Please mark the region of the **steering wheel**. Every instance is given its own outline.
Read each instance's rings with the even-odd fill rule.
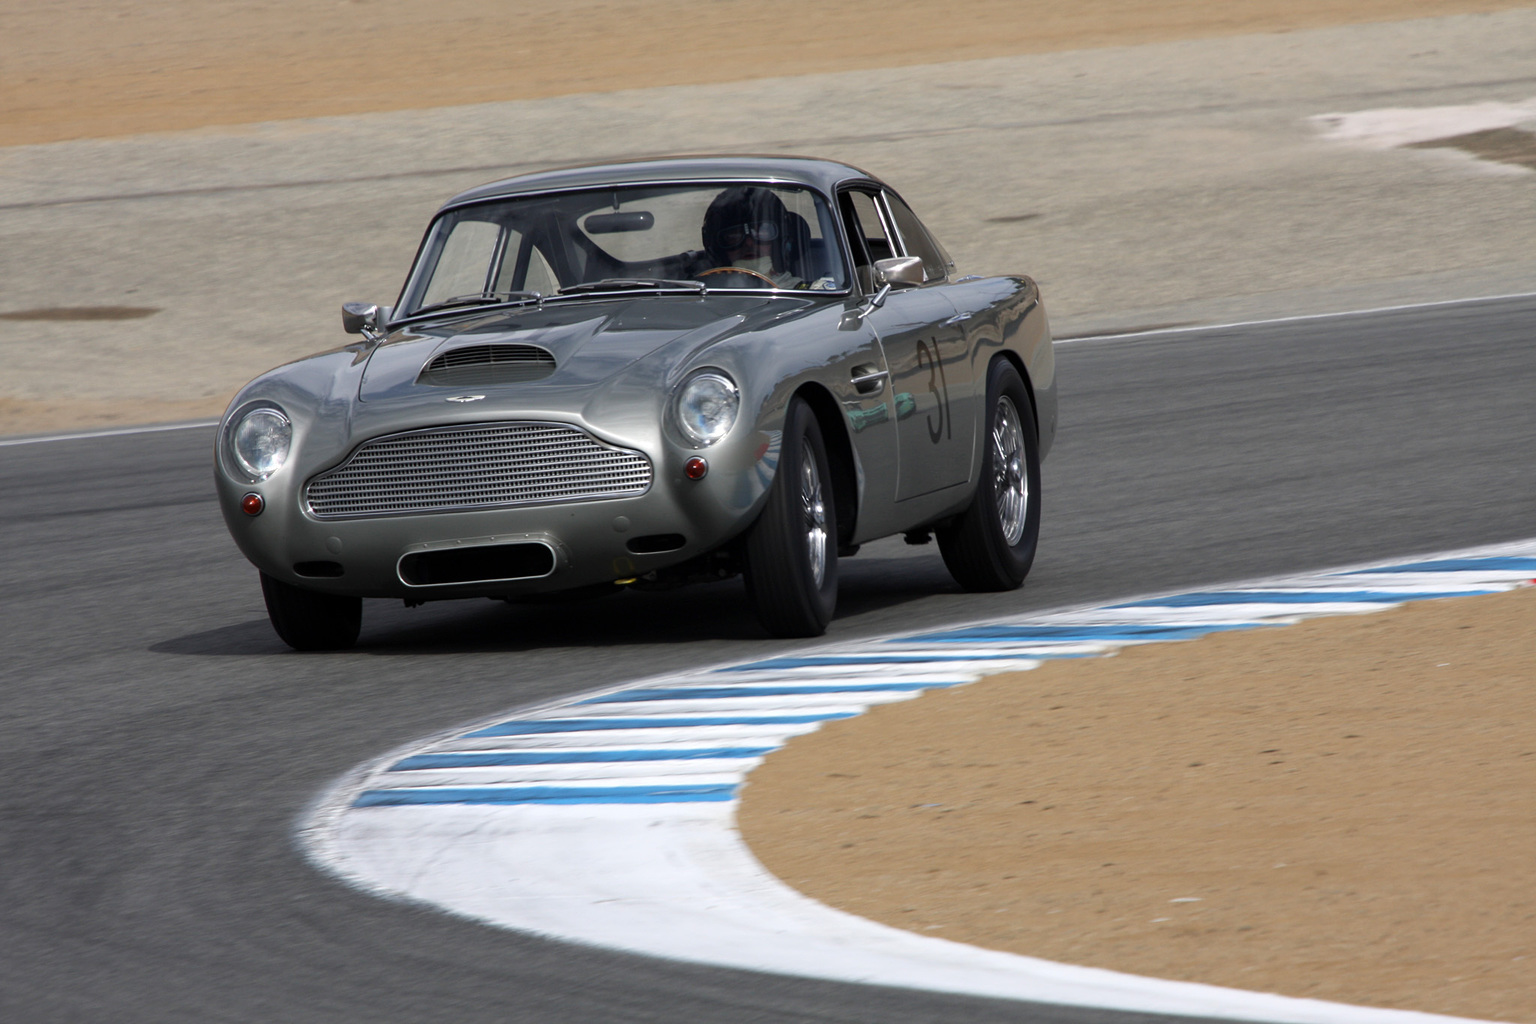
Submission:
[[[730,273],[747,275],[758,278],[765,282],[771,287],[777,288],[778,286],[771,278],[759,272],[745,268],[733,266],[721,266],[702,271],[693,276],[698,279],[717,274],[726,274]]]

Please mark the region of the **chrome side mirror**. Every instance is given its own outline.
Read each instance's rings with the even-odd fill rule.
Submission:
[[[362,334],[365,328],[374,326],[374,318],[378,310],[377,305],[361,302],[349,302],[342,305],[342,318],[343,328],[346,333],[353,334]]]
[[[875,294],[868,297],[857,308],[846,310],[843,315],[840,322],[840,329],[854,329],[861,323],[864,318],[883,306],[892,288],[891,283],[884,283]]]
[[[925,269],[920,257],[908,256],[877,260],[873,265],[873,278],[879,289],[857,308],[844,313],[841,326],[845,329],[856,327],[862,320],[884,304],[894,286],[922,285],[925,280]]]
[[[384,334],[384,326],[391,312],[390,308],[362,302],[349,302],[342,305],[342,319],[344,331],[350,334],[362,334],[369,340],[376,340]]]
[[[921,258],[913,256],[879,259],[873,264],[877,282],[892,285],[922,285],[925,280],[925,269]]]

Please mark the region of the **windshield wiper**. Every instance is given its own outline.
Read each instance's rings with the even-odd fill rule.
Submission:
[[[536,291],[503,291],[467,294],[448,298],[417,309],[409,315],[414,316],[452,308],[523,302],[536,302],[542,300],[543,295]]]
[[[558,294],[565,295],[606,291],[633,290],[684,290],[704,295],[707,291],[704,281],[652,278],[609,278],[596,281],[574,284],[558,289]]]

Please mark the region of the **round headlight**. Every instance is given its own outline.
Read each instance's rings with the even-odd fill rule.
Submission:
[[[285,415],[275,408],[261,407],[248,412],[239,420],[231,434],[231,449],[239,467],[257,481],[265,480],[283,466],[289,453],[292,436],[291,423]]]
[[[728,433],[736,421],[740,406],[739,391],[732,380],[719,371],[709,371],[694,375],[684,384],[680,392],[676,408],[678,425],[683,435],[697,447],[706,447],[718,441]]]

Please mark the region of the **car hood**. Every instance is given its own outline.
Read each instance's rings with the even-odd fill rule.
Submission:
[[[420,324],[394,333],[371,353],[360,384],[358,398],[365,403],[444,397],[464,390],[488,396],[589,387],[608,381],[648,354],[678,342],[691,351],[699,345],[740,332],[754,330],[812,307],[813,301],[796,297],[738,296],[683,297],[647,296],[614,300],[571,301],[456,318],[449,323]],[[553,371],[535,381],[444,385],[421,382],[422,370],[441,354],[488,345],[532,346],[547,352],[554,362]]]

